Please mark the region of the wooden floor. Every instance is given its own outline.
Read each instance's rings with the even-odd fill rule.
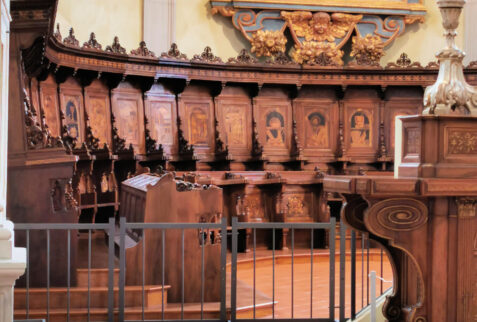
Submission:
[[[313,276],[311,272],[310,250],[296,250],[293,262],[293,278],[292,274],[291,251],[276,251],[275,264],[275,281],[273,285],[273,269],[271,251],[261,249],[256,251],[256,265],[255,282],[256,292],[268,296],[276,301],[274,309],[275,318],[327,318],[329,314],[329,274],[330,264],[327,250],[315,250],[313,258]],[[366,276],[368,272],[366,261],[367,253],[364,252],[363,271],[361,263],[361,252],[359,249],[356,256],[357,260],[356,269],[356,306],[358,311],[367,304],[367,297],[368,293]],[[253,266],[253,253],[239,254],[238,261],[237,279],[253,287],[247,292],[243,289],[240,296],[253,298],[254,271]],[[369,271],[376,270],[377,276],[381,276],[387,281],[392,281],[392,270],[385,254],[383,254],[383,268],[381,273],[381,251],[377,249],[370,249]],[[346,316],[350,317],[350,293],[351,289],[350,276],[350,254],[346,255],[346,276],[345,280],[346,296]],[[335,259],[335,307],[339,307],[339,254]],[[383,291],[392,286],[390,282],[382,282]],[[377,296],[381,294],[381,281],[377,280]],[[313,285],[313,301],[311,304],[311,285]],[[339,317],[339,309],[335,308],[335,317]],[[292,278],[293,280],[293,294],[292,291]]]

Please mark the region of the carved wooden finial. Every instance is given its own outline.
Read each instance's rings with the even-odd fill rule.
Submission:
[[[256,58],[249,54],[247,50],[246,49],[242,49],[237,57],[234,58],[234,57],[228,59],[228,63],[239,64],[254,64],[258,63],[258,60]]]
[[[91,32],[89,40],[83,44],[83,48],[91,49],[102,50],[102,45],[96,40],[95,33],[93,32]]]
[[[212,49],[208,46],[207,45],[204,49],[204,51],[199,55],[194,55],[192,61],[196,62],[215,63],[222,63],[222,59],[220,57],[216,56],[212,53]]]
[[[67,45],[79,47],[79,42],[75,37],[74,33],[74,29],[71,27],[69,31],[69,35],[63,41],[63,43]]]
[[[106,51],[109,52],[121,54],[126,54],[126,49],[120,45],[120,44],[118,36],[115,36],[113,41],[112,45],[106,47]]]
[[[186,55],[180,52],[176,43],[172,43],[170,48],[168,52],[167,53],[163,52],[161,55],[161,58],[171,59],[186,60],[188,59]]]
[[[60,27],[59,23],[57,23],[56,28],[56,30],[53,35],[60,43],[62,40],[62,36],[60,31]]]
[[[130,51],[131,55],[135,55],[139,56],[150,57],[155,58],[156,56],[154,53],[147,48],[145,41],[141,41],[140,44],[140,45],[137,49],[133,50]]]

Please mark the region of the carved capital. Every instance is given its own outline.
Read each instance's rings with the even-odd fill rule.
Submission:
[[[476,213],[477,203],[477,197],[458,197],[457,199],[456,197],[457,211],[457,217],[461,219],[471,218],[475,217]]]

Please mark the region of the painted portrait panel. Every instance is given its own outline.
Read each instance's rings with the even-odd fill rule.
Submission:
[[[58,108],[57,103],[56,94],[47,93],[43,93],[43,102],[42,107],[45,114],[46,123],[52,136],[56,137],[60,135],[59,127],[58,112],[57,113]]]
[[[89,123],[92,129],[92,132],[95,137],[99,139],[100,144],[109,143],[110,123],[108,110],[107,99],[103,97],[89,97],[89,111],[88,115],[89,119]]]
[[[116,118],[119,135],[121,138],[125,139],[127,144],[138,145],[138,123],[137,104],[136,100],[125,100],[118,100],[119,112],[117,118]]]
[[[313,148],[326,148],[329,146],[328,125],[327,121],[325,117],[322,113],[318,112],[313,112],[307,115],[305,123],[306,129],[306,146]]]
[[[372,115],[367,111],[359,109],[352,114],[350,122],[350,147],[372,147],[372,135],[371,131],[372,127]]]
[[[189,126],[190,144],[208,144],[208,119],[207,114],[203,108],[199,107],[195,107],[191,109],[189,117]]]
[[[285,147],[285,137],[286,139],[285,130],[285,124],[283,115],[277,111],[272,111],[266,114],[266,145],[270,147]]]
[[[154,139],[160,144],[173,144],[172,129],[172,124],[171,103],[151,102],[150,105],[150,115],[148,115],[149,127]]]
[[[64,124],[69,135],[74,138],[79,139],[81,138],[81,127],[79,122],[80,112],[79,105],[80,107],[80,101],[79,97],[70,95],[65,95],[65,104],[63,108],[64,120]]]
[[[230,146],[242,146],[246,145],[246,117],[244,113],[244,109],[237,106],[232,106],[226,108],[224,115],[224,124],[225,128],[226,144]]]

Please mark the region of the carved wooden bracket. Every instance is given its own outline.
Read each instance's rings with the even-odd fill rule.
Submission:
[[[348,1],[344,0],[333,2],[333,12],[324,12],[322,8],[330,8],[328,1],[316,1],[312,2],[296,0],[280,1],[249,1],[251,5],[237,4],[228,0],[215,1],[210,1],[212,14],[220,14],[226,17],[231,17],[233,24],[251,44],[251,52],[258,57],[272,57],[271,61],[283,64],[289,62],[282,58],[290,56],[295,63],[310,65],[329,66],[342,66],[344,52],[342,48],[351,40],[352,50],[350,56],[355,57],[355,61],[350,65],[364,66],[374,66],[379,65],[380,58],[385,54],[384,48],[392,43],[395,38],[403,34],[406,25],[417,21],[424,22],[425,8],[422,2],[413,0],[393,1],[378,0],[373,2]],[[292,39],[294,46],[290,53],[285,52],[287,44]],[[286,38],[286,29],[291,34],[291,39]]]

